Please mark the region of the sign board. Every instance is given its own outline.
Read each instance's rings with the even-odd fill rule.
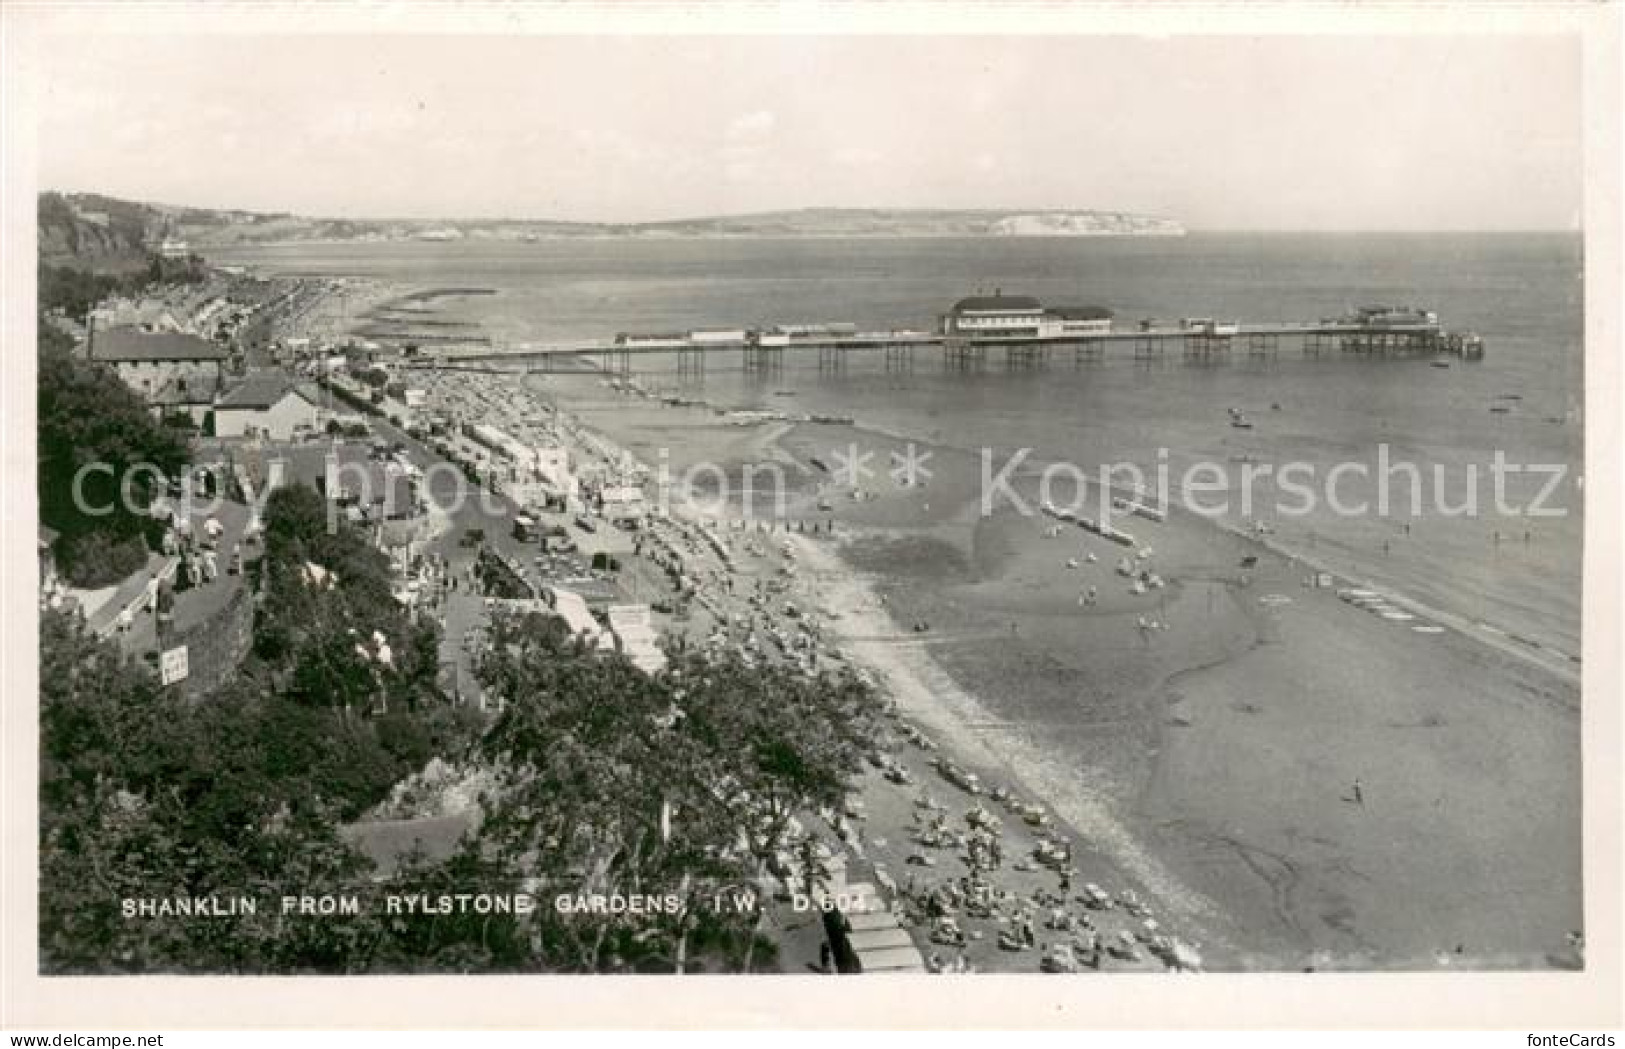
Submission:
[[[163,651],[160,662],[161,682],[165,686],[185,680],[189,675],[188,646],[183,646]]]

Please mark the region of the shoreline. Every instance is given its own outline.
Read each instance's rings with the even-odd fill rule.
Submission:
[[[1578,890],[1559,904],[1540,937],[1515,950],[1500,942],[1493,911],[1456,910],[1457,929],[1420,935],[1382,917],[1383,935],[1369,936],[1342,914],[1362,908],[1410,913],[1417,928],[1425,930],[1427,902],[1449,891],[1441,884],[1417,893],[1398,875],[1380,889],[1363,874],[1340,873],[1353,855],[1341,845],[1312,848],[1327,855],[1304,864],[1273,838],[1301,819],[1342,828],[1348,777],[1386,780],[1387,752],[1394,745],[1378,738],[1347,750],[1358,757],[1336,784],[1318,788],[1326,797],[1299,805],[1281,805],[1243,777],[1235,786],[1252,800],[1213,806],[1188,794],[1198,777],[1187,766],[1249,746],[1256,726],[1292,704],[1292,690],[1306,686],[1304,672],[1333,674],[1344,698],[1322,712],[1330,719],[1359,714],[1369,727],[1472,722],[1471,732],[1481,736],[1485,699],[1514,705],[1525,694],[1539,695],[1538,749],[1552,755],[1550,779],[1537,794],[1541,800],[1577,787],[1560,765],[1561,741],[1574,726],[1577,699],[1564,681],[1526,653],[1454,628],[1441,635],[1420,635],[1338,602],[1335,588],[1303,588],[1310,560],[1232,526],[1193,514],[1173,513],[1167,525],[1135,527],[1188,534],[1187,563],[1169,571],[1170,588],[1183,591],[1166,612],[1175,629],[1154,643],[1175,649],[1155,655],[1161,669],[1125,668],[1122,648],[1133,643],[1134,606],[1094,609],[1080,622],[1075,604],[1056,591],[1054,561],[1031,551],[1043,544],[1017,534],[1001,553],[997,533],[1037,533],[1035,521],[994,521],[965,529],[938,490],[927,512],[895,504],[902,494],[844,506],[837,515],[849,537],[838,553],[844,571],[863,577],[883,567],[875,586],[888,605],[890,635],[917,618],[935,619],[967,612],[968,598],[984,603],[966,618],[986,620],[997,607],[1021,618],[1022,644],[1033,634],[1035,658],[1050,659],[1076,645],[1076,629],[1086,629],[1088,651],[1099,658],[1061,667],[1055,673],[1081,682],[1082,694],[1057,684],[1034,722],[1022,725],[1023,704],[997,695],[1017,688],[1023,668],[1006,666],[1007,676],[979,671],[973,663],[1000,659],[997,647],[980,647],[944,661],[930,640],[908,651],[912,672],[939,683],[936,694],[974,696],[982,727],[966,729],[970,736],[996,737],[1001,765],[1069,819],[1086,840],[1110,841],[1109,822],[1090,816],[1084,789],[1064,754],[1131,748],[1141,751],[1139,763],[1119,755],[1106,761],[1122,766],[1117,783],[1084,784],[1111,800],[1105,813],[1126,830],[1126,845],[1111,857],[1154,892],[1183,919],[1199,926],[1209,945],[1235,946],[1234,963],[1240,969],[1359,966],[1374,968],[1544,966],[1549,953],[1562,950],[1563,921],[1578,926]],[[1145,735],[1034,749],[1020,735],[1077,715],[1072,694],[1100,696],[1090,681],[1130,681],[1137,702],[1107,697],[1146,729]],[[624,446],[651,444],[629,416],[642,416],[655,430],[726,429],[719,421],[695,420],[654,400],[647,409],[625,407],[610,414],[590,396],[583,425],[603,434],[602,422],[614,415],[608,436]],[[985,547],[958,567],[987,572],[989,580],[910,579],[912,561],[900,554],[909,543],[929,543],[934,551],[957,526],[967,549]],[[1186,688],[1187,682],[1235,681],[1242,669],[1282,651],[1281,635],[1301,632],[1294,620],[1314,622],[1288,667],[1253,676],[1241,675],[1254,700],[1222,699],[1222,712],[1212,712],[1211,687]],[[1300,751],[1315,752],[1312,760],[1269,752],[1259,757],[1296,775],[1324,778],[1336,755],[1310,717],[1287,717]],[[1483,685],[1484,697],[1457,697],[1448,713],[1412,716],[1403,709],[1464,674],[1446,667],[1480,666],[1507,664]],[[808,446],[838,443],[847,434],[876,432],[861,425],[825,427],[801,423],[771,433],[774,456],[802,462]],[[1199,636],[1208,628],[1199,607],[1204,586],[1225,597],[1234,636],[1221,644]],[[1392,830],[1412,854],[1442,855],[1444,849],[1400,813]],[[1216,564],[1236,564],[1241,555],[1258,556],[1264,568],[1246,585],[1213,575]],[[1336,651],[1329,664],[1313,653],[1352,629],[1359,631],[1367,648]],[[1360,687],[1374,665],[1391,665],[1390,690],[1376,694]],[[1260,837],[1220,829],[1212,820],[1261,817]],[[1205,732],[1203,717],[1225,722],[1194,751],[1188,740]],[[1555,830],[1561,866],[1569,861],[1568,833],[1575,826]],[[878,538],[884,547],[870,558],[850,556],[864,541]],[[964,712],[947,703],[939,714],[965,728]],[[575,397],[548,384],[557,404],[569,411]],[[1259,590],[1268,588],[1286,605],[1258,605]],[[1389,907],[1381,901],[1397,893],[1413,895],[1404,905]],[[1511,821],[1484,838],[1518,833]],[[1135,860],[1138,851],[1170,874],[1160,878],[1156,867]],[[1451,955],[1459,940],[1476,948],[1471,954]],[[1200,826],[1189,826],[1191,805],[1202,810]],[[735,441],[728,449],[748,457],[748,442]],[[1481,777],[1486,769],[1476,760],[1466,774]],[[1117,643],[1101,636],[1102,629],[1120,631]],[[687,441],[672,441],[680,455],[691,451]],[[932,445],[940,457],[952,457],[954,450]],[[1452,770],[1441,783],[1461,778],[1462,770]],[[1550,811],[1572,813],[1578,809],[1556,804]],[[1425,743],[1418,758],[1433,761]],[[1428,790],[1427,779],[1406,789]]]
[[[869,633],[838,632],[953,741],[955,749],[988,755],[995,767],[1055,808],[1084,840],[1199,931],[1223,968],[1541,967],[1561,945],[1561,924],[1578,928],[1578,880],[1563,873],[1579,846],[1542,811],[1578,818],[1578,803],[1543,805],[1577,787],[1561,766],[1577,703],[1565,678],[1511,642],[1497,643],[1403,595],[1384,590],[1392,604],[1451,627],[1445,635],[1404,634],[1337,601],[1331,590],[1299,590],[1305,567],[1358,583],[1357,577],[1230,523],[1180,511],[1154,531],[1179,535],[1168,570],[1170,605],[1114,596],[1082,616],[1041,540],[1034,521],[966,521],[952,494],[892,492],[824,514],[808,510],[824,478],[807,467],[808,450],[859,433],[873,445],[923,443],[948,460],[963,451],[857,423],[830,426],[781,420],[768,427],[739,427],[703,408],[700,414],[648,392],[629,405],[629,390],[595,375],[607,395],[566,388],[570,375],[539,375],[524,382],[582,427],[645,461],[657,445],[686,457],[731,463],[776,461],[800,470],[796,515],[839,518],[845,538],[837,550],[821,550],[819,574]],[[1386,738],[1394,728],[1456,726],[1489,752],[1502,743],[1484,732],[1485,701],[1526,720],[1546,767],[1508,784],[1480,754],[1453,758],[1405,789],[1474,804],[1487,822],[1469,855],[1515,834],[1519,820],[1545,821],[1543,847],[1557,854],[1557,884],[1569,887],[1515,933],[1494,930],[1500,886],[1475,884],[1459,893],[1485,905],[1447,908],[1455,927],[1428,928],[1430,907],[1452,891],[1433,859],[1449,851],[1434,831],[1461,836],[1469,827],[1385,812],[1379,836],[1348,821],[1345,782],[1404,761],[1437,762],[1451,754],[1420,735]],[[1436,692],[1459,690],[1462,669],[1508,660],[1477,695],[1452,695],[1443,713],[1410,710]],[[1242,550],[1267,563],[1259,576],[1284,604],[1258,607],[1257,592],[1222,569]],[[959,625],[966,650],[943,649],[934,635],[909,643],[903,624],[925,618]],[[1132,619],[1157,606],[1174,629],[1135,651]],[[1396,849],[1413,871],[1377,879],[1352,864]],[[1020,645],[988,641],[987,621],[1009,615],[1020,620]],[[1345,745],[1353,764],[1329,751],[1325,722],[1371,737]],[[1393,690],[1375,694],[1361,686],[1374,666],[1389,666]],[[1308,798],[1282,797],[1269,771],[1301,781]],[[1294,691],[1326,684],[1312,708],[1294,713]],[[1220,594],[1228,620],[1218,641],[1208,637]],[[1118,719],[1094,724],[1083,712],[1097,705]],[[1518,811],[1500,814],[1464,782]],[[1526,854],[1521,865],[1550,874],[1551,865]],[[1011,698],[1032,678],[1038,700]],[[1535,781],[1534,804],[1510,796]],[[1195,608],[1205,586],[1208,611]],[[1255,697],[1235,699],[1238,683]]]

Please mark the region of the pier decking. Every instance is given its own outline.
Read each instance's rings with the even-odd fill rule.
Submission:
[[[1343,322],[1228,324],[1221,329],[1169,326],[1047,336],[969,336],[919,332],[871,332],[796,338],[788,342],[765,343],[751,331],[739,339],[663,345],[628,345],[609,340],[521,346],[503,350],[477,347],[461,352],[450,349],[435,351],[429,363],[446,365],[522,365],[546,371],[559,357],[595,358],[600,370],[626,375],[632,373],[634,357],[675,354],[678,373],[699,377],[719,354],[738,354],[745,371],[780,371],[787,357],[816,355],[820,370],[843,370],[851,353],[879,353],[887,370],[905,370],[914,367],[916,351],[938,349],[944,368],[977,371],[1000,357],[1007,368],[1041,367],[1059,352],[1079,361],[1103,358],[1107,352],[1131,352],[1135,359],[1153,359],[1175,351],[1190,359],[1232,354],[1265,357],[1280,353],[1284,344],[1310,357],[1333,351],[1377,355],[1440,354],[1475,360],[1483,357],[1482,341],[1475,335],[1447,331],[1437,324],[1365,325]]]

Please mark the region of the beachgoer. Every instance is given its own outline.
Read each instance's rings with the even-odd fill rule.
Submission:
[[[1363,792],[1360,780],[1356,778],[1353,783],[1352,793],[1353,799],[1356,804],[1363,805]]]

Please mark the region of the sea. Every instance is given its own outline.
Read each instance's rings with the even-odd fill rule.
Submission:
[[[368,277],[428,288],[481,288],[492,294],[435,299],[437,320],[473,324],[499,349],[646,333],[801,323],[852,323],[862,330],[933,329],[956,300],[971,294],[1030,294],[1048,305],[1101,305],[1114,311],[1119,328],[1196,316],[1256,323],[1317,321],[1372,303],[1436,310],[1445,328],[1481,335],[1486,353],[1480,361],[1302,351],[1289,339],[1274,353],[1253,355],[1241,339],[1227,354],[1192,360],[1175,343],[1159,358],[1136,361],[1130,343],[1083,361],[1060,348],[1042,368],[1006,367],[1000,349],[975,373],[946,368],[938,348],[918,348],[910,368],[888,367],[879,352],[853,353],[842,370],[820,369],[816,352],[791,355],[779,374],[746,373],[737,350],[714,355],[701,378],[680,372],[673,354],[642,355],[633,362],[640,385],[735,406],[854,417],[860,425],[985,454],[994,470],[1027,448],[1032,461],[1071,463],[1091,477],[1104,465],[1135,464],[1154,485],[1160,466],[1179,500],[1190,470],[1211,463],[1199,497],[1233,526],[1258,529],[1325,565],[1576,660],[1580,651],[1584,464],[1583,242],[1579,234],[1192,234],[1182,237],[599,239],[269,245],[210,251],[210,260],[284,274]],[[1278,472],[1296,463],[1291,489]]]

